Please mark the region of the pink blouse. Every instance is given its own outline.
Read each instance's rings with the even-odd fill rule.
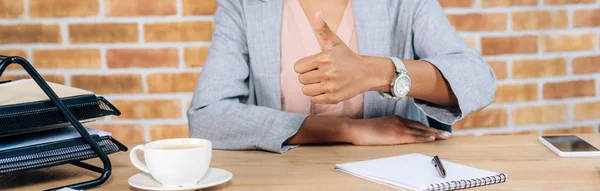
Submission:
[[[361,94],[337,104],[316,104],[312,102],[311,97],[303,94],[302,87],[298,80],[298,74],[294,70],[295,63],[301,58],[316,54],[322,51],[316,36],[308,18],[304,12],[299,0],[284,0],[283,7],[283,11],[281,37],[281,89],[282,111],[307,114],[311,116],[325,116],[336,117],[363,118],[363,108],[364,96]],[[353,51],[358,53],[358,47],[354,24],[354,20],[351,1],[349,1],[337,31],[336,33],[347,46]]]

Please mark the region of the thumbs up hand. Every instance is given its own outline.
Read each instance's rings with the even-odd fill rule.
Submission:
[[[393,65],[389,59],[376,57],[362,56],[355,53],[329,28],[327,24],[322,18],[322,12],[316,12],[313,18],[313,26],[324,45],[324,49],[320,53],[300,59],[295,65],[294,69],[299,74],[298,79],[303,86],[302,90],[305,95],[311,96],[313,102],[321,104],[335,104],[385,84],[389,84],[393,78],[394,70]],[[389,63],[390,64],[381,64],[382,60]]]

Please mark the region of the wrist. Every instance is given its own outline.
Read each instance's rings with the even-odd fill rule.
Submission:
[[[345,118],[342,123],[341,126],[341,137],[343,141],[343,142],[352,144],[354,143],[356,127],[358,123],[362,120],[358,119]]]
[[[379,57],[367,56],[367,63],[369,63],[373,69],[373,76],[369,79],[372,79],[370,83],[370,91],[390,92],[390,85],[393,80],[396,76],[396,69],[392,61],[388,58],[383,57]]]

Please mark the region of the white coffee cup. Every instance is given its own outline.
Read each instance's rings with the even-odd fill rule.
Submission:
[[[169,187],[178,187],[195,185],[205,175],[209,168],[212,152],[212,143],[206,139],[186,138],[181,138],[177,139],[169,139],[156,141],[141,145],[136,145],[130,152],[130,159],[135,167],[151,175],[157,181],[164,186]],[[145,164],[140,161],[136,152],[141,149],[144,152]]]

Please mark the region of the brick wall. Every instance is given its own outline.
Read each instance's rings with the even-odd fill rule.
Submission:
[[[0,54],[18,55],[29,59],[47,80],[91,90],[108,98],[123,112],[123,116],[103,118],[91,126],[114,132],[116,137],[125,142],[147,141],[188,135],[185,113],[190,103],[193,90],[207,54],[213,28],[212,17],[216,8],[214,0],[0,0]],[[596,133],[600,119],[600,0],[440,0],[449,18],[470,46],[478,49],[496,72],[499,85],[496,97],[493,105],[466,118],[454,126],[457,135],[561,133]],[[3,79],[23,78],[25,72],[12,66]]]

